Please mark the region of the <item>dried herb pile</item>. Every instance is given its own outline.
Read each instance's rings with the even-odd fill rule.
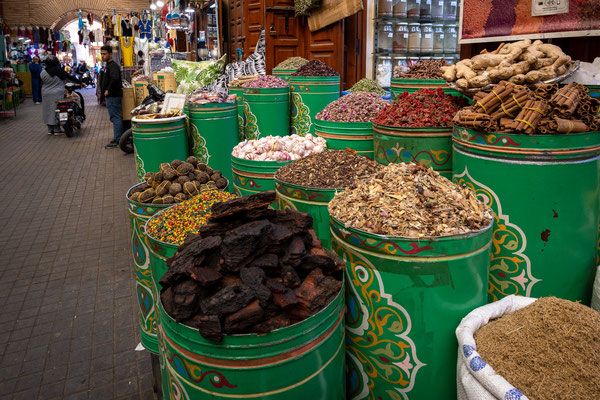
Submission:
[[[409,79],[443,79],[443,73],[440,68],[447,65],[446,60],[433,60],[423,60],[409,67],[410,68],[404,72],[401,66],[395,68],[394,73],[394,78]]]
[[[275,70],[296,70],[300,67],[306,64],[309,61],[301,57],[291,57],[278,64],[274,69]]]
[[[352,93],[360,92],[364,92],[375,93],[381,96],[385,95],[386,92],[375,80],[367,78],[363,78],[352,86],[352,88],[348,89],[348,92],[354,92]]]
[[[383,168],[383,166],[365,157],[360,156],[354,151],[348,150],[329,150],[321,153],[313,154],[293,162],[282,167],[276,172],[275,178],[286,183],[316,188],[342,189],[347,187],[353,183],[356,179],[363,179],[371,176]]]
[[[297,160],[310,154],[326,151],[327,144],[325,139],[309,134],[305,136],[295,134],[281,137],[275,136],[267,136],[257,140],[244,140],[234,147],[231,156],[248,160],[263,161],[284,161]]]
[[[291,76],[319,77],[339,76],[339,73],[334,70],[322,61],[318,60],[312,60],[304,65],[298,68],[296,72],[292,73]]]
[[[144,176],[145,182],[141,185],[131,190],[128,197],[133,201],[142,203],[163,204],[170,204],[183,202],[200,193],[207,190],[225,189],[228,183],[219,170],[213,170],[208,166],[200,161],[195,156],[189,156],[185,162],[180,160],[175,160],[170,163],[161,163],[159,172],[155,173],[149,172]]]
[[[410,237],[434,237],[461,234],[479,230],[488,226],[492,220],[492,211],[478,200],[473,192],[467,187],[456,185],[433,170],[419,164],[402,164],[388,165],[369,179],[358,182],[336,195],[329,205],[330,214],[349,227],[375,234]]]
[[[267,207],[276,199],[274,190],[214,205],[211,218],[196,234],[189,235],[173,257],[167,259],[168,270],[159,282],[162,286],[161,299],[167,313],[178,322],[198,329],[203,338],[219,342],[225,334],[264,333],[302,321],[326,307],[339,293],[342,285],[341,277],[346,264],[324,249],[312,228],[312,217],[308,214],[292,211],[273,210]]]
[[[386,106],[375,118],[373,122],[382,125],[400,127],[447,127],[452,126],[454,115],[463,107],[467,104],[466,99],[444,93],[440,87],[439,89],[421,89],[413,93],[404,92],[391,104]]]
[[[246,88],[282,88],[290,86],[286,81],[276,76],[270,75],[261,76],[244,84],[243,87]]]
[[[531,400],[572,399],[600,399],[600,314],[592,309],[581,304],[553,297],[539,299],[530,305],[503,317],[492,321],[478,330],[474,335],[478,353],[492,368]]]
[[[564,134],[597,131],[600,127],[600,118],[598,114],[600,107],[600,100],[589,96],[589,90],[584,86],[573,82],[560,88],[557,84],[539,84],[534,90],[502,80],[495,86],[491,93],[480,91],[473,97],[474,105],[461,110],[454,116],[454,123],[459,126],[485,132],[512,133],[531,135],[536,134]]]
[[[231,87],[241,87],[245,84],[259,77],[261,75],[245,75],[247,76],[242,76],[230,82],[229,82],[228,86]]]
[[[320,112],[316,116],[317,119],[328,121],[349,122],[369,122],[386,106],[390,104],[381,98],[377,93],[358,92],[346,95],[330,103]]]

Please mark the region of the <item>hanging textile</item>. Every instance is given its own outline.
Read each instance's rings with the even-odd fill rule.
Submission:
[[[112,38],[114,33],[114,24],[113,24],[111,16],[106,15],[103,17],[104,33],[104,37],[108,38]]]
[[[34,43],[40,43],[41,41],[40,30],[38,26],[36,26],[32,28],[32,33],[33,39],[32,39]]]
[[[121,35],[121,16],[118,14],[116,14],[114,20],[115,18],[114,31],[114,36],[116,37],[120,37]]]
[[[79,10],[78,15],[78,28],[79,30],[83,30],[84,28],[83,20],[82,18],[82,14],[81,10]]]
[[[117,65],[121,66],[122,65],[121,54],[120,42],[114,38],[108,42],[106,43],[111,46],[113,50],[113,61],[117,63]]]
[[[123,67],[129,67],[134,66],[133,57],[133,37],[121,37],[121,47],[123,58]]]
[[[153,25],[151,20],[147,18],[147,14],[144,14],[144,16],[141,21],[139,21],[140,34],[140,38],[147,39],[151,39],[152,37],[152,27]]]
[[[90,27],[91,28],[93,24],[93,15],[92,13],[88,13],[87,17]]]
[[[134,37],[139,37],[140,35],[140,33],[139,28],[140,30],[139,24],[140,20],[135,13],[130,19],[133,30],[133,33]]]
[[[132,37],[133,35],[133,31],[132,26],[130,20],[124,18],[121,22],[121,36],[124,37]]]

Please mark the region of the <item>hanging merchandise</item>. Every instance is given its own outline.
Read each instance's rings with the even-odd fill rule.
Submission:
[[[140,38],[134,38],[134,50],[136,58],[136,66],[139,68],[143,68],[145,75],[151,76],[150,65],[148,59],[148,46],[149,40]]]
[[[95,36],[94,31],[90,31],[88,35],[88,38],[90,43],[94,43],[96,40],[95,41]]]
[[[88,13],[87,17],[90,27],[92,26],[94,21],[93,19],[93,15],[92,13]]]
[[[121,49],[123,57],[123,67],[129,67],[134,66],[133,59],[133,37],[121,37]]]
[[[79,30],[83,30],[84,28],[83,20],[82,18],[82,14],[81,10],[79,10],[78,15],[78,28]]]
[[[104,16],[103,17],[103,23],[104,31],[103,36],[107,38],[111,38],[113,37],[114,29],[114,24],[113,24],[111,16],[107,15],[106,15]]]
[[[142,17],[142,18],[139,22],[139,29],[140,35],[139,33],[140,38],[145,39],[151,39],[152,37],[152,21],[148,16],[148,15],[145,11]]]
[[[121,51],[119,42],[117,39],[113,38],[108,44],[112,47],[113,51],[113,61],[116,62],[119,67],[120,67],[122,63],[121,60]]]
[[[41,42],[40,29],[38,26],[36,26],[32,28],[32,33],[33,39],[32,39],[34,43],[39,43]]]
[[[121,22],[121,36],[126,37],[131,37],[133,36],[133,32],[132,25],[129,19],[122,19]]]
[[[139,37],[140,35],[140,28],[139,23],[140,25],[140,20],[137,15],[138,14],[134,14],[130,19],[132,28],[133,28],[133,34],[135,37]]]

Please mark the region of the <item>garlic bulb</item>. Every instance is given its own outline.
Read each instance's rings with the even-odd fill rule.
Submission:
[[[233,149],[232,154],[235,157],[249,160],[262,161],[283,161],[296,160],[311,154],[324,151],[326,150],[326,142],[323,138],[310,135],[304,136],[295,135],[281,137],[273,136],[269,136],[256,140],[245,140],[241,142]]]

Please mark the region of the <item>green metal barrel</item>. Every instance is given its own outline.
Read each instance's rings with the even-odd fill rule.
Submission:
[[[588,87],[589,92],[589,96],[595,98],[600,99],[600,85],[585,85],[587,89]]]
[[[146,243],[150,251],[150,267],[152,272],[152,276],[156,292],[157,300],[160,292],[161,286],[159,282],[162,277],[167,270],[166,259],[174,255],[179,246],[177,245],[161,241],[147,234],[145,237]],[[165,210],[161,210],[146,222],[145,231],[147,228],[148,224],[153,218],[157,218]]]
[[[328,204],[332,200],[336,193],[344,189],[331,189],[313,188],[286,183],[275,178],[277,201],[277,208],[281,210],[291,209],[310,214],[313,219],[313,227],[318,237],[321,241],[324,247],[330,248],[330,237]]]
[[[349,148],[355,150],[359,155],[363,155],[370,159],[373,159],[373,151],[374,147],[373,138],[372,122],[346,122],[328,121],[315,119],[315,135],[322,137],[326,140],[328,149],[344,149]]]
[[[204,339],[196,329],[177,323],[165,313],[161,304],[160,353],[163,382],[163,399],[256,399],[279,400],[305,400],[307,395],[326,400],[345,400],[344,313],[344,301],[343,290],[324,310],[299,323],[264,334],[225,335],[221,344]]]
[[[288,82],[290,81],[291,75],[292,73],[296,72],[296,69],[290,69],[286,70],[282,69],[276,70],[278,69],[273,69],[272,71],[272,75],[276,76]]]
[[[233,178],[231,172],[231,153],[233,149],[239,141],[238,134],[238,117],[236,104],[228,103],[217,103],[219,104],[189,105],[190,125],[191,132],[194,143],[192,154],[215,170],[221,171],[223,175],[231,182]]]
[[[244,89],[243,99],[244,105],[244,115],[246,123],[245,128],[245,138],[250,139],[259,139],[266,136],[288,136],[290,129],[290,109],[289,100],[290,96],[289,87],[282,88],[248,88]]]
[[[136,283],[136,293],[138,301],[141,341],[145,348],[158,355],[157,325],[158,323],[158,307],[156,301],[157,298],[150,265],[150,250],[146,241],[145,226],[146,222],[155,214],[170,206],[170,205],[149,204],[134,202],[129,198],[131,191],[142,184],[138,184],[129,189],[126,196],[128,205],[130,224],[132,250]]]
[[[374,160],[384,165],[403,162],[407,163],[416,162],[432,168],[446,178],[451,178],[452,174],[452,127],[413,128],[407,127],[393,127],[373,124]]]
[[[290,81],[291,100],[292,104],[291,125],[291,133],[303,136],[315,133],[315,120],[316,114],[323,110],[330,103],[338,99],[340,94],[340,76],[326,77],[315,77],[291,76]]]
[[[188,137],[187,130],[186,115],[176,117],[159,119],[146,119],[132,118],[132,133],[135,151],[135,156],[138,182],[142,182],[144,175],[148,172],[158,172],[160,164],[166,162],[170,162],[176,159],[184,160],[189,156]]]
[[[236,94],[236,98],[238,121],[238,137],[239,141],[243,141],[245,138],[245,120],[244,109],[243,94],[244,88],[240,87],[229,87],[229,94]]]
[[[490,273],[489,300],[494,301],[512,294],[532,297],[553,296],[589,304],[597,261],[598,229],[600,218],[600,132],[559,135],[526,135],[486,133],[455,127],[453,134],[454,143],[453,160],[453,181],[472,187],[483,202],[489,204],[495,213],[495,219]]]
[[[434,238],[411,238],[375,235],[349,228],[331,218],[332,248],[346,263],[346,291],[347,395],[349,399],[456,399],[456,359],[457,343],[454,332],[462,318],[472,310],[486,303],[492,226],[474,233]]]
[[[457,91],[448,87],[446,81],[443,79],[408,79],[392,78],[390,91],[392,95],[392,100],[397,99],[399,95],[405,92],[413,93],[421,89],[436,89],[441,88],[446,93],[460,97],[465,97],[464,95]]]
[[[243,196],[254,194],[265,191],[275,190],[275,186],[274,175],[277,170],[292,161],[276,162],[278,161],[263,161],[247,160],[231,156],[232,163],[233,183],[236,195]]]

